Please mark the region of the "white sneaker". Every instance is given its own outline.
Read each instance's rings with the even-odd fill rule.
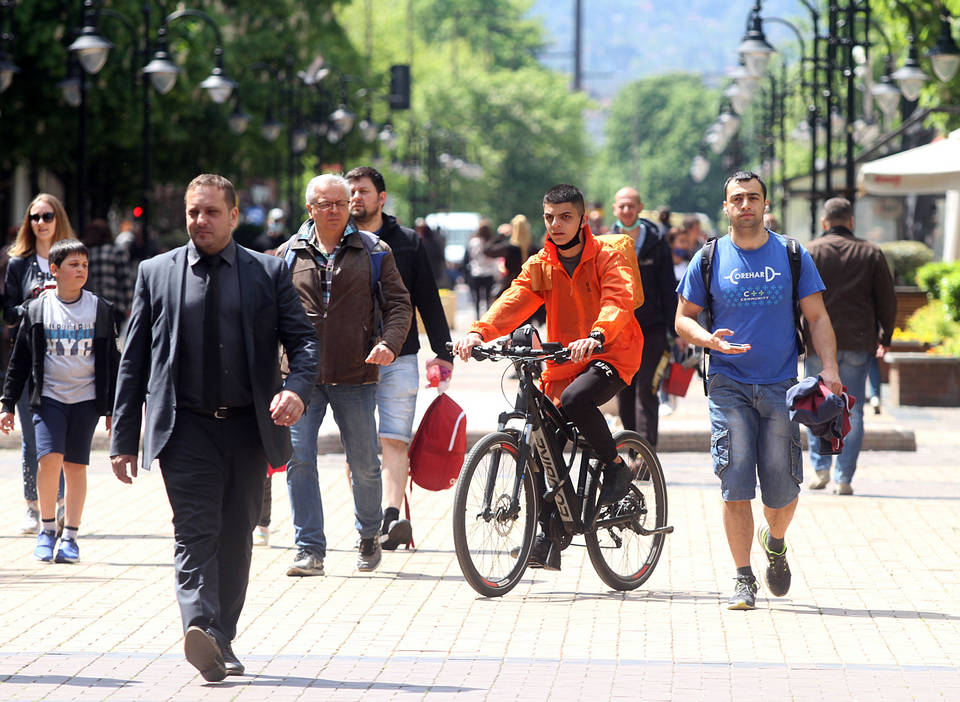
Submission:
[[[19,526],[19,533],[25,535],[35,535],[39,533],[40,529],[40,518],[39,511],[32,507],[27,507],[25,515]]]
[[[269,527],[257,526],[254,531],[253,536],[253,546],[261,546],[265,547],[269,545],[269,538],[270,536]]]

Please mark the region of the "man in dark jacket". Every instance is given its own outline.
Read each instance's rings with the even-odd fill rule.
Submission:
[[[644,304],[634,312],[641,327],[644,340],[641,364],[630,385],[618,394],[620,416],[625,429],[637,431],[656,448],[658,438],[659,404],[655,376],[661,358],[668,347],[668,329],[672,328],[677,306],[676,281],[673,271],[673,262],[670,248],[664,237],[659,232],[656,224],[638,216],[643,206],[637,190],[626,186],[616,193],[613,208],[616,220],[610,232],[629,234],[634,240],[644,293]]]
[[[384,178],[374,167],[356,167],[345,175],[351,186],[350,212],[359,228],[374,233],[390,246],[405,286],[409,292],[411,305],[419,312],[433,351],[436,355],[425,367],[439,365],[452,372],[452,356],[445,346],[451,340],[449,329],[426,251],[417,232],[399,225],[395,217],[382,213],[386,195]],[[379,434],[383,451],[384,515],[380,538],[383,548],[392,550],[412,539],[412,527],[409,520],[400,518],[400,508],[409,471],[407,451],[411,439],[419,380],[417,354],[420,348],[417,325],[413,322],[397,358],[390,364],[381,368],[377,396],[379,415]]]
[[[290,266],[294,284],[308,317],[313,323],[321,357],[318,381],[311,394],[309,408],[291,430],[293,455],[287,466],[287,480],[298,552],[287,574],[291,576],[322,575],[326,547],[323,512],[317,473],[317,438],[328,404],[332,410],[350,466],[357,528],[360,537],[357,569],[366,573],[377,568],[381,559],[382,483],[375,416],[379,368],[390,364],[402,351],[411,323],[411,309],[408,295],[389,246],[368,232],[359,230],[350,219],[350,185],[342,176],[326,174],[312,178],[306,189],[306,207],[311,218],[275,253]],[[372,291],[378,263],[380,291]]]
[[[854,221],[852,204],[843,197],[826,200],[821,223],[825,233],[807,246],[825,285],[824,301],[835,332],[840,377],[849,394],[857,399],[850,418],[851,428],[834,468],[835,493],[850,496],[853,492],[851,485],[863,439],[863,407],[866,377],[873,355],[882,355],[890,344],[896,312],[896,297],[892,277],[881,249],[876,244],[853,236]],[[829,481],[832,456],[819,453],[819,442],[810,437],[810,457],[817,476],[809,484],[810,489],[823,489]],[[807,376],[817,375],[823,366],[816,355],[808,354],[805,369]]]
[[[235,187],[222,176],[202,174],[189,183],[184,200],[189,243],[143,262],[139,268],[131,314],[118,375],[110,452],[113,471],[121,482],[131,483],[138,473],[137,453],[143,424],[143,468],[157,457],[173,513],[176,587],[185,633],[185,657],[209,682],[244,673],[244,667],[231,650],[248,585],[252,546],[251,534],[261,502],[267,464],[284,465],[291,453],[289,426],[301,416],[313,386],[318,358],[313,332],[282,262],[237,245],[231,238],[239,217]],[[290,370],[282,382],[276,349],[282,343]]]

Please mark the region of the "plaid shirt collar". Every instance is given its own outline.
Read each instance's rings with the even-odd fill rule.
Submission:
[[[321,296],[324,309],[324,318],[331,302],[333,276],[335,260],[339,251],[349,236],[358,230],[351,217],[333,251],[326,255],[320,247],[316,234],[315,227],[311,225],[305,237],[306,242],[312,250],[317,263],[320,282]]]

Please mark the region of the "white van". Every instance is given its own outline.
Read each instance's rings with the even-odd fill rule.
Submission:
[[[479,213],[473,212],[439,212],[428,214],[425,218],[427,225],[432,229],[440,233],[445,239],[445,258],[448,269],[458,269],[463,261],[466,250],[466,244],[469,239],[478,229],[481,217]]]

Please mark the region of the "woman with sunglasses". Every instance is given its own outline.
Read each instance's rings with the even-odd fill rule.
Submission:
[[[23,313],[23,303],[40,295],[44,290],[55,289],[56,283],[50,272],[48,255],[53,243],[75,236],[61,201],[52,195],[41,192],[29,205],[15,240],[9,249],[10,258],[5,276],[4,317],[7,324],[18,325]],[[37,467],[36,442],[28,391],[23,391],[16,408],[20,418],[22,441],[22,471],[26,512],[19,531],[24,534],[37,534],[40,528],[36,481]],[[62,525],[63,475],[58,496],[58,522]]]

